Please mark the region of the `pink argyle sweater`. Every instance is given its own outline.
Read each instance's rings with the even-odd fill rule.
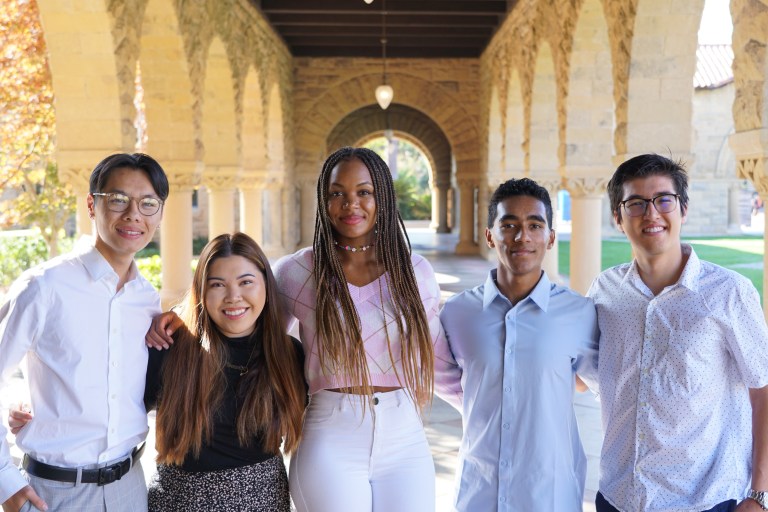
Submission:
[[[299,321],[299,333],[305,352],[305,374],[311,395],[323,389],[347,387],[361,383],[351,381],[347,375],[333,373],[320,367],[317,342],[318,337],[315,314],[316,300],[316,284],[312,274],[313,262],[313,248],[305,248],[282,258],[272,267],[280,291],[289,329],[295,321]],[[348,284],[348,288],[360,319],[363,337],[367,355],[372,386],[399,386],[395,370],[402,376],[401,355],[398,330],[395,322],[385,273],[378,279],[362,287]],[[411,259],[435,348],[436,366],[441,372],[449,368],[456,368],[439,321],[440,290],[430,263],[419,255],[413,254]],[[386,313],[386,326],[395,363],[390,360],[384,328],[384,313]],[[382,297],[384,305],[382,313]]]

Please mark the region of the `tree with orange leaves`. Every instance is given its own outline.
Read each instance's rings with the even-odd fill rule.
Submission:
[[[0,2],[0,188],[4,192],[0,197],[0,227],[37,227],[48,245],[50,257],[57,254],[59,233],[74,211],[74,197],[71,189],[60,182],[53,157],[55,132],[55,118],[52,83],[45,42],[36,0],[8,0]]]

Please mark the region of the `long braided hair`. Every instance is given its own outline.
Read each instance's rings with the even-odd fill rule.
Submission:
[[[399,335],[402,375],[397,369],[388,332],[386,328],[389,355],[399,382],[420,406],[432,397],[434,376],[434,352],[426,316],[411,261],[411,246],[397,206],[392,176],[386,164],[375,152],[365,148],[344,147],[331,154],[324,164],[317,184],[317,210],[313,248],[314,252],[313,271],[317,286],[316,309],[320,364],[323,369],[348,376],[353,393],[370,396],[372,388],[365,349],[361,334],[360,319],[350,295],[342,265],[334,243],[335,235],[328,212],[330,176],[335,167],[343,161],[358,159],[365,165],[371,175],[374,191],[377,233],[373,249],[378,262],[383,265]]]

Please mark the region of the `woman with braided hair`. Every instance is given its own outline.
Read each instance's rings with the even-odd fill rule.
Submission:
[[[280,259],[273,268],[290,321],[298,321],[300,337],[305,351],[305,374],[311,396],[305,419],[302,442],[291,460],[289,475],[291,493],[298,512],[434,511],[434,466],[420,418],[421,407],[431,399],[435,370],[449,370],[450,354],[440,329],[438,314],[440,291],[428,261],[412,252],[397,206],[391,173],[382,159],[370,149],[345,147],[332,154],[325,162],[317,186],[317,212],[313,246]]]

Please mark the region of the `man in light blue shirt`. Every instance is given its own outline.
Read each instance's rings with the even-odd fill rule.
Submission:
[[[592,385],[597,369],[597,321],[592,301],[550,281],[541,268],[545,254],[553,245],[556,233],[551,229],[552,209],[548,191],[531,180],[521,179],[502,183],[490,199],[486,242],[498,255],[498,267],[492,270],[484,284],[448,299],[441,313],[441,321],[460,371],[435,381],[437,391],[462,411],[464,432],[459,455],[455,509],[462,512],[491,511],[531,511],[568,512],[581,511],[587,462],[579,437],[573,406],[576,373]],[[458,404],[456,390],[460,385],[461,390]]]

